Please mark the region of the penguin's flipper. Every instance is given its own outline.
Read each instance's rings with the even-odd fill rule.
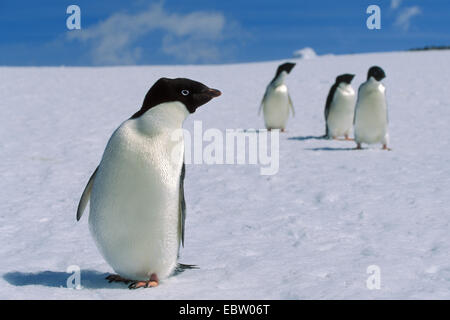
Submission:
[[[266,89],[265,93],[259,107],[258,113],[258,117],[261,113],[261,111],[265,102],[267,95],[267,89]]]
[[[179,234],[181,239],[181,243],[184,248],[184,240],[185,226],[186,210],[186,206],[184,194],[184,188],[185,168],[185,164],[183,160],[183,163],[180,177],[179,198]]]
[[[330,107],[331,102],[329,103],[327,98],[327,101],[324,112],[325,122],[325,133],[324,137],[328,137],[329,133],[327,122],[328,116],[329,115]]]
[[[288,95],[289,105],[293,115],[294,118],[295,116],[295,111],[293,105],[292,100],[289,94]]]
[[[388,110],[387,101],[386,103],[386,123],[389,124],[389,117]]]
[[[360,92],[363,85],[362,83],[358,89],[358,94],[357,98],[358,96],[356,103],[354,111],[353,124],[354,126],[356,122],[357,113],[358,109],[358,101],[360,96]]]
[[[324,109],[325,120],[327,121],[330,110],[331,104],[333,100],[335,93],[337,89],[338,85],[337,83],[334,83],[330,89],[326,100],[325,111]]]
[[[93,184],[96,174],[98,170],[98,166],[94,172],[91,176],[84,190],[78,205],[77,214],[76,218],[78,222],[82,216],[85,209],[90,198],[90,196]]]

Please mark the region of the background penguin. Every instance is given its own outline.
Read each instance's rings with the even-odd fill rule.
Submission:
[[[335,82],[331,88],[327,97],[325,109],[326,132],[325,137],[336,139],[337,137],[344,136],[346,140],[349,140],[349,135],[353,125],[353,121],[356,98],[355,92],[350,84],[355,75],[351,74],[342,74],[337,77]]]
[[[259,115],[261,111],[261,107],[263,109],[265,125],[268,130],[275,129],[280,129],[284,132],[289,114],[289,109],[291,109],[294,116],[295,114],[291,98],[290,98],[287,87],[284,82],[286,75],[292,70],[296,63],[284,63],[278,67],[275,77],[273,79],[267,87],[259,110]]]
[[[174,142],[173,134],[176,129],[178,133],[186,117],[200,106],[221,94],[218,90],[209,88],[201,83],[192,80],[181,78],[176,79],[160,78],[150,89],[146,95],[141,109],[118,127],[109,140],[99,165],[91,177],[82,195],[77,212],[77,221],[81,218],[87,203],[90,199],[89,227],[98,247],[104,258],[118,274],[109,276],[107,280],[131,283],[128,288],[150,287],[157,286],[160,279],[168,277],[177,266],[177,260],[180,244],[184,244],[184,232],[185,210],[183,183],[184,177],[184,142],[182,137]]]
[[[386,77],[385,72],[379,66],[372,66],[368,72],[367,81],[360,86],[358,93],[358,97],[355,109],[354,129],[355,141],[357,145],[356,149],[361,149],[361,144],[364,143],[370,144],[381,143],[384,150],[390,150],[387,146],[389,138],[388,131],[388,123],[387,108],[385,94],[385,87],[380,81]]]

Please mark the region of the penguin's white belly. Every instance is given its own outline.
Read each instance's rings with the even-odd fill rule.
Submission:
[[[179,199],[179,179],[182,163],[182,147],[173,162],[171,159],[174,143],[169,144],[170,134],[163,134],[151,137],[139,134],[131,122],[122,125],[113,135],[106,148],[93,185],[91,196],[89,224],[91,232],[104,258],[120,276],[134,280],[148,280],[153,272],[161,279],[170,275],[176,266],[179,243],[178,207]]]
[[[332,103],[331,104],[327,120],[327,124],[329,132],[329,137],[337,137],[345,135],[349,135],[353,125],[353,121],[355,104],[355,94],[344,94],[338,91],[337,90]]]
[[[361,143],[373,144],[376,143],[387,143],[388,136],[387,127],[387,114],[385,98],[383,93],[379,91],[372,91],[360,99],[359,99],[356,107],[355,120],[355,141]]]
[[[263,109],[264,117],[266,128],[275,129],[284,129],[289,115],[289,98],[288,93],[287,86],[283,85],[280,85],[268,93],[264,102]]]

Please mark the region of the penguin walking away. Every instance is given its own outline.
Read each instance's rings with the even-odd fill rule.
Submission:
[[[372,66],[368,72],[367,81],[359,87],[357,102],[355,107],[354,128],[355,141],[357,145],[356,149],[361,149],[361,144],[363,143],[370,144],[381,143],[384,150],[390,150],[387,145],[389,141],[388,128],[388,122],[387,107],[385,93],[385,87],[380,81],[386,77],[384,70],[377,66]]]
[[[353,121],[356,98],[355,92],[351,85],[351,82],[355,75],[351,74],[342,74],[337,77],[335,82],[331,88],[327,97],[324,115],[325,113],[326,129],[325,137],[336,139],[341,136],[344,136],[346,140],[350,140],[349,136],[353,125]]]
[[[275,77],[272,80],[267,87],[259,109],[259,115],[262,108],[263,110],[265,125],[268,130],[275,129],[279,129],[283,132],[285,131],[287,120],[289,116],[289,110],[291,109],[293,116],[295,113],[292,102],[286,84],[284,83],[286,75],[291,72],[295,65],[295,63],[284,63],[278,67]]]
[[[185,207],[184,192],[184,139],[173,141],[172,133],[176,130],[180,130],[186,117],[200,106],[221,94],[218,90],[209,88],[201,83],[189,79],[181,78],[174,79],[160,78],[150,89],[146,95],[141,109],[117,128],[109,140],[100,163],[92,175],[81,197],[77,212],[78,221],[90,199],[89,227],[92,235],[103,257],[111,266],[117,274],[106,278],[111,281],[130,283],[129,288],[152,287],[157,286],[160,280],[168,277],[177,267],[178,252],[184,241]]]

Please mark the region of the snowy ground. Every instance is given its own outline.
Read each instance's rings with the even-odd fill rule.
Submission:
[[[75,219],[76,206],[86,182],[99,161],[109,136],[116,127],[138,109],[149,86],[160,77],[189,77],[221,90],[224,94],[198,110],[186,123],[186,129],[192,129],[194,120],[203,120],[203,128],[261,128],[264,122],[255,115],[266,85],[272,77],[279,62],[210,66],[179,66],[84,68],[0,68],[0,299],[59,299],[72,298],[115,299],[213,299],[406,298],[450,298],[450,147],[449,143],[450,99],[450,52],[408,52],[319,57],[300,61],[287,80],[298,115],[288,123],[288,132],[280,136],[280,170],[275,176],[261,176],[256,165],[188,165],[185,190],[188,210],[185,247],[180,262],[200,265],[200,270],[190,270],[164,281],[158,288],[129,291],[125,286],[108,284],[103,277],[112,271],[99,254],[89,234],[86,215],[77,223]],[[350,72],[358,74],[352,84],[357,88],[371,65],[381,65],[388,75],[384,82],[387,88],[392,152],[380,151],[379,146],[361,151],[352,151],[354,143],[316,139],[324,132],[323,108],[327,93],[337,74]],[[79,265],[82,270],[82,290],[65,289],[68,265]],[[381,270],[381,290],[368,290],[366,286],[368,265],[378,265]]]

